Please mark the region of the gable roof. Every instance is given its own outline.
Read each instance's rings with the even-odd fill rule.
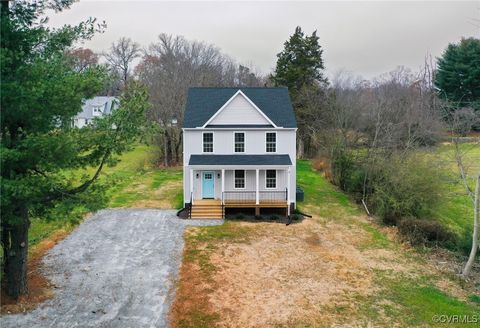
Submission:
[[[115,103],[119,104],[118,103],[118,99],[116,97],[106,96],[96,96],[96,97],[89,99],[84,100],[84,104],[82,106],[82,111],[76,115],[76,118],[82,118],[91,119],[94,117],[93,112],[93,107],[101,107],[102,115],[106,115],[111,113],[115,108]]]
[[[249,99],[278,127],[293,128],[297,127],[293,109],[287,88],[283,87],[274,88],[256,87],[251,88],[190,88],[188,92],[187,102],[184,117],[184,128],[191,128],[202,127],[214,115],[240,90]]]

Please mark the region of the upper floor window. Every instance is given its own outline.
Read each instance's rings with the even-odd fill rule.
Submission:
[[[267,132],[266,135],[266,152],[276,152],[276,133],[274,132]]]
[[[272,189],[276,188],[276,170],[266,170],[266,181],[265,179],[266,185],[264,186],[268,189]]]
[[[245,152],[245,133],[243,132],[235,132],[234,135],[234,152],[239,153],[239,152],[241,153]]]
[[[235,189],[244,189],[245,187],[245,170],[235,170],[234,173],[234,185]]]
[[[206,132],[204,133],[203,134],[203,152],[207,153],[208,152],[213,152],[213,132]]]

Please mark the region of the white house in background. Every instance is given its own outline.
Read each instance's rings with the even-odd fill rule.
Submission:
[[[191,88],[188,93],[183,129],[184,191],[185,207],[191,209],[190,213],[192,218],[220,218],[233,209],[249,210],[258,214],[275,209],[289,215],[294,210],[296,201],[296,135],[297,127],[293,109],[287,88]]]
[[[91,99],[86,99],[82,107],[82,111],[74,117],[73,122],[73,127],[81,128],[90,123],[94,118],[110,114],[114,110],[118,107],[119,102],[116,97],[102,96],[98,96]]]

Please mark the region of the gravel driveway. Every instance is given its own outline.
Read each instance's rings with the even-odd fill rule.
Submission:
[[[46,274],[57,288],[55,297],[30,313],[24,314],[3,316],[0,322],[2,327],[167,327],[167,316],[175,291],[175,280],[180,267],[183,245],[183,232],[187,225],[201,226],[222,224],[220,220],[183,220],[176,217],[174,210],[133,209],[101,210],[84,222],[69,236],[54,247],[44,259],[44,269]]]

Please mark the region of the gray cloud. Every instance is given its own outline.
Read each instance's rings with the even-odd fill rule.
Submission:
[[[449,42],[457,42],[461,37],[480,36],[480,27],[472,24],[472,19],[480,19],[480,1],[464,2],[306,2],[200,2],[81,1],[65,12],[50,15],[50,26],[76,23],[90,16],[106,21],[108,26],[106,32],[98,35],[84,45],[96,51],[106,50],[112,42],[122,36],[130,37],[144,46],[148,46],[162,32],[184,36],[189,39],[200,40],[217,45],[225,53],[244,64],[252,64],[263,73],[271,71],[275,65],[276,55],[281,50],[286,39],[293,33],[295,26],[300,25],[308,34],[317,29],[324,52],[325,62],[329,75],[342,68],[368,78],[391,70],[400,64],[416,70],[422,63],[426,53],[439,57]]]

